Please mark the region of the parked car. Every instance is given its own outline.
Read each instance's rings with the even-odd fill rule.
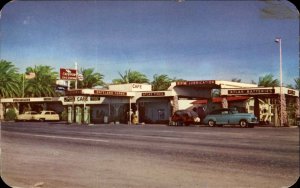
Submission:
[[[195,124],[200,122],[200,118],[199,118],[197,113],[191,110],[179,110],[175,112],[171,118],[170,126],[171,125],[185,125],[187,126],[191,124]]]
[[[56,112],[52,111],[44,110],[45,111],[41,111],[40,113],[33,116],[33,119],[39,121],[58,121],[60,120],[59,116]]]
[[[233,109],[229,109],[228,108],[224,109],[221,109],[215,110],[208,114],[203,120],[204,124],[207,124],[212,127],[216,125],[217,125],[221,126],[226,124],[231,125],[239,125],[244,128],[245,127],[254,127],[255,124],[258,124],[257,118],[252,114],[248,113],[240,113],[237,111]]]
[[[17,115],[15,120],[18,121],[29,121],[34,120],[33,117],[34,115],[39,114],[35,111],[27,111],[22,114]]]

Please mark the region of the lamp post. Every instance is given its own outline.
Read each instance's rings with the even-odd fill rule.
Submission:
[[[282,80],[282,53],[281,38],[279,37],[278,36],[275,40],[276,43],[279,43],[279,50],[280,58],[279,56],[280,60],[280,126],[283,126],[283,111],[282,106],[283,108],[282,101],[283,103],[282,88],[283,83]]]

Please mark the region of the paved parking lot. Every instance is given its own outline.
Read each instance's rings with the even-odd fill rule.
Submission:
[[[4,181],[11,186],[22,187],[28,187],[36,185],[36,187],[190,187],[288,187],[295,183],[299,176],[299,128],[290,128],[258,127],[245,129],[236,127],[211,128],[203,126],[179,127],[172,127],[164,125],[75,125],[47,122],[42,123],[38,122],[7,122],[1,124],[1,176]]]

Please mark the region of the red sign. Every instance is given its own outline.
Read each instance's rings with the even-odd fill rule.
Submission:
[[[60,79],[63,80],[76,80],[77,78],[77,73],[76,69],[72,69],[60,68]]]
[[[215,84],[215,80],[200,80],[198,81],[177,81],[176,84],[178,86],[185,86],[200,85],[208,85]]]
[[[127,96],[127,92],[112,91],[102,90],[94,90],[94,94],[99,95],[103,95],[118,96]]]

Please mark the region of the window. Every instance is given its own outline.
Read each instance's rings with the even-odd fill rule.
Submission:
[[[222,111],[222,114],[228,114],[230,113],[226,110]]]

